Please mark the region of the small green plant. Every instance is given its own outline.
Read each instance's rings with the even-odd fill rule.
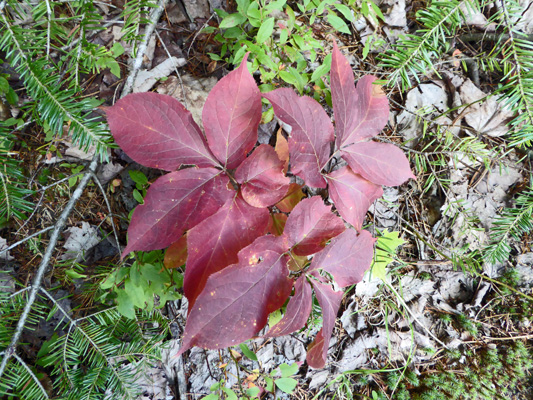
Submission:
[[[238,0],[236,13],[231,13],[221,10],[215,10],[222,20],[217,28],[210,26],[204,29],[205,33],[216,33],[215,38],[221,45],[220,54],[209,53],[214,61],[225,61],[234,65],[239,64],[247,51],[251,52],[252,70],[260,72],[263,85],[259,87],[263,91],[272,90],[272,83],[282,81],[295,87],[301,93],[313,92],[316,100],[325,92],[327,102],[332,104],[322,78],[329,72],[331,65],[331,55],[324,56],[321,66],[312,67],[324,49],[321,38],[326,34],[328,29],[324,32],[314,30],[313,25],[318,19],[331,30],[351,35],[349,25],[361,16],[376,19],[384,19],[381,10],[370,0],[363,0],[360,6],[355,0],[344,2],[329,0],[306,0],[296,4],[296,11],[284,0],[269,1],[265,0]],[[373,36],[366,44],[364,54],[365,59],[370,49],[382,45],[383,41]]]
[[[144,173],[140,171],[136,170],[128,170],[129,175],[135,184],[135,188],[133,191],[133,196],[136,201],[140,204],[144,204],[144,198],[146,195],[146,191],[149,185],[148,179]]]
[[[101,282],[100,287],[104,292],[100,298],[101,302],[110,299],[116,299],[119,313],[134,320],[137,310],[144,310],[151,311],[155,308],[159,309],[165,306],[166,302],[182,298],[179,290],[183,285],[183,274],[176,269],[167,269],[164,264],[163,251],[154,251],[146,253],[137,252],[137,258],[131,266],[120,266],[115,269]]]

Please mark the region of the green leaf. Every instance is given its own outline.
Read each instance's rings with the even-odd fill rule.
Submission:
[[[87,276],[88,275],[81,274],[72,269],[68,270],[66,270],[65,273],[67,275],[71,278],[73,279],[77,279],[86,278]]]
[[[280,309],[277,310],[269,314],[269,316],[268,323],[270,327],[272,327],[278,323],[282,318],[282,314]]]
[[[116,276],[117,272],[117,270],[114,270],[113,272],[109,274],[105,280],[100,283],[100,287],[103,291],[104,290],[111,288],[115,283]]]
[[[399,238],[399,232],[390,232],[386,229],[380,238],[378,237],[375,256],[371,269],[372,276],[379,278],[384,281],[386,280],[386,268],[390,263],[394,261],[393,257],[398,247],[402,245],[405,241]]]
[[[241,343],[239,346],[244,355],[250,359],[256,361],[258,361],[258,359],[255,353],[249,349],[249,348],[245,343]]]
[[[71,188],[76,185],[76,184],[78,180],[79,176],[74,176],[68,179],[69,187]]]
[[[144,204],[144,200],[142,194],[136,189],[134,189],[132,194],[134,198],[138,203],[143,204]]]
[[[11,105],[17,105],[18,103],[19,98],[15,91],[14,92],[13,88],[9,87],[6,97],[7,102]]]
[[[276,0],[268,3],[265,8],[265,11],[270,14],[272,12],[277,10],[278,11],[282,11],[287,1],[288,0]]]
[[[282,391],[288,394],[292,394],[298,383],[298,381],[292,378],[282,378],[275,380],[275,383],[278,388]]]
[[[271,378],[267,376],[265,376],[264,379],[266,383],[265,390],[268,392],[273,392],[274,390],[274,380]]]
[[[245,22],[247,19],[246,17],[239,13],[234,13],[225,17],[221,22],[219,26],[220,29],[225,29],[235,27]]]
[[[377,17],[384,21],[384,16],[380,8],[371,0],[367,0],[370,4],[371,8],[373,9],[376,14]]]
[[[260,44],[265,42],[272,36],[274,25],[275,20],[274,17],[271,17],[262,22],[256,37],[256,42]]]
[[[257,1],[253,1],[250,5],[247,10],[247,14],[249,18],[259,20],[261,20],[261,12],[259,9],[259,5]],[[250,23],[252,22],[251,20]]]
[[[265,124],[270,122],[273,120],[274,116],[274,112],[272,107],[263,112],[262,115],[261,120],[261,124]]]
[[[144,185],[148,184],[148,179],[144,173],[140,171],[136,170],[129,170],[128,172],[132,180],[136,183],[144,186]]]
[[[110,70],[110,72],[118,78],[122,77],[121,76],[121,70],[119,65],[117,61],[113,59],[110,58],[107,63],[107,65]]]
[[[251,0],[236,0],[237,5],[237,9],[242,15],[246,17],[248,8],[250,6]]]
[[[325,57],[323,62],[313,73],[310,79],[313,82],[325,75],[330,71],[331,67],[331,53]]]
[[[130,280],[132,279],[127,279],[125,283],[124,290],[128,295],[132,304],[140,308],[145,308],[145,292],[142,287],[136,285]]]
[[[294,363],[290,365],[284,363],[279,366],[279,367],[282,377],[283,378],[287,378],[297,373],[299,369],[298,363]]]
[[[354,17],[350,8],[347,6],[343,4],[336,4],[336,3],[332,5],[343,15],[345,19],[351,22],[353,21]]]
[[[128,267],[122,267],[117,271],[115,283],[121,283],[125,276],[126,276],[129,274],[130,268]]]
[[[346,23],[342,19],[332,12],[330,12],[327,17],[328,23],[335,29],[340,32],[348,34],[351,34],[350,30]]]
[[[201,400],[219,400],[219,399],[218,395],[214,394],[210,394],[200,399]]]
[[[123,47],[119,42],[115,42],[111,48],[112,49],[110,49],[112,53],[114,58],[116,58],[122,55],[125,51]]]
[[[141,273],[144,278],[154,283],[161,284],[162,284],[166,283],[165,274],[161,273],[160,272],[161,267],[158,267],[151,264],[144,264],[141,268]]]
[[[226,400],[238,400],[238,398],[234,391],[228,388],[224,387],[220,388],[223,390],[226,395]]]
[[[246,390],[246,395],[253,398],[259,396],[260,391],[259,387],[252,387]]]
[[[118,312],[127,318],[131,319],[135,319],[135,315],[134,306],[128,294],[123,290],[116,290],[117,296],[117,308]]]
[[[9,83],[5,77],[0,76],[0,92],[5,94],[6,93],[8,92],[9,88],[10,88]]]
[[[139,286],[141,286],[141,277],[139,269],[139,267],[136,262],[131,266],[130,271],[130,279],[133,284]]]

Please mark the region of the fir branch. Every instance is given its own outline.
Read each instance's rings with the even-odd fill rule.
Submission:
[[[533,191],[528,191],[517,197],[515,208],[506,208],[493,222],[491,228],[491,242],[484,250],[484,259],[491,263],[504,262],[508,260],[511,250],[509,239],[520,240],[524,234],[528,234],[533,231]]]
[[[46,399],[50,399],[46,391],[39,380],[35,375],[33,372],[24,361],[23,359],[18,356],[15,351],[15,353],[13,353],[13,357],[21,364],[28,373],[32,379],[39,388]]]
[[[514,15],[520,15],[523,10],[520,4],[513,3],[514,0],[500,0],[503,21],[508,31],[509,40],[505,43],[509,45],[504,48],[504,61],[511,57],[513,64],[507,68],[506,75],[501,79],[508,82],[500,90],[503,94],[505,104],[515,112],[518,116],[509,124],[517,130],[512,133],[514,140],[512,144],[516,146],[523,144],[530,145],[533,141],[533,44],[528,41],[522,32],[516,31],[511,19],[508,5],[514,7],[513,12]],[[503,64],[508,67],[508,62]]]
[[[405,90],[411,86],[411,75],[419,82],[418,73],[426,74],[428,70],[434,70],[434,60],[439,53],[443,53],[439,49],[445,45],[447,36],[453,35],[463,22],[463,15],[462,8],[474,8],[473,3],[469,0],[448,0],[444,1],[433,1],[428,7],[417,12],[417,17],[424,27],[413,34],[401,35],[393,48],[386,51],[380,58],[382,67],[394,69],[389,77],[389,83],[393,85],[400,79]]]
[[[0,366],[0,378],[2,377],[9,359],[13,354],[18,343],[33,304],[35,302],[37,293],[41,286],[43,278],[60,235],[63,230],[69,216],[78,200],[82,194],[91,177],[91,173],[86,173],[80,182],[59,218],[52,233],[47,247],[42,260],[39,266],[25,307],[21,315],[10,344],[6,350]],[[96,157],[89,166],[88,171],[94,173],[98,164]]]
[[[143,61],[144,54],[146,50],[150,38],[154,31],[156,22],[158,21],[167,4],[168,4],[168,0],[159,0],[157,7],[153,11],[150,18],[151,23],[146,26],[143,40],[140,45],[138,52],[132,66],[132,70],[126,81],[121,97],[122,98],[124,97],[132,91],[134,83],[137,77],[138,73]]]
[[[0,47],[6,51],[8,57],[16,67],[30,94],[37,102],[36,107],[39,113],[39,117],[46,120],[55,133],[61,136],[63,132],[63,122],[68,121],[73,142],[78,144],[87,151],[91,145],[95,145],[96,151],[103,160],[108,159],[107,150],[111,142],[110,136],[102,123],[93,118],[84,118],[81,113],[89,107],[87,101],[74,102],[75,94],[74,90],[62,90],[57,80],[56,70],[50,69],[44,58],[30,59],[26,52],[39,44],[24,44],[24,32],[10,23],[4,10],[0,8],[0,21],[3,22],[5,32],[0,41]],[[37,42],[41,41],[41,37],[37,36]]]

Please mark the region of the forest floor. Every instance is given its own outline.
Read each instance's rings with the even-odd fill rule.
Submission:
[[[165,342],[162,361],[138,374],[143,389],[142,399],[200,399],[210,394],[229,398],[252,387],[268,388],[268,379],[291,378],[298,382],[290,394],[274,387],[274,394],[264,392],[262,398],[313,399],[477,398],[526,399],[533,398],[533,384],[527,372],[533,339],[533,253],[529,236],[511,242],[511,256],[507,262],[481,263],[474,255],[491,243],[491,225],[501,209],[513,207],[516,196],[530,185],[531,159],[516,151],[502,151],[510,113],[492,97],[485,98],[492,89],[491,77],[477,71],[466,70],[452,60],[436,74],[420,77],[421,82],[408,91],[385,87],[391,106],[390,120],[380,139],[399,145],[409,156],[418,178],[398,187],[386,188],[383,198],[375,202],[367,216],[368,228],[383,242],[396,237],[395,245],[386,249],[386,281],[369,275],[345,294],[329,348],[327,366],[321,370],[310,369],[305,362],[306,348],[320,327],[319,312],[302,332],[281,338],[260,338],[246,342],[253,355],[237,346],[234,350],[212,351],[195,348],[174,359],[186,314],[186,302],[180,299],[162,310],[173,319],[173,336]],[[88,186],[67,222],[67,227],[45,282],[47,288],[62,286],[54,295],[65,309],[87,314],[101,305],[79,288],[82,277],[69,272],[68,259],[83,252],[83,276],[98,272],[101,266],[121,263],[113,232],[115,226],[120,247],[126,245],[127,215],[139,204],[136,197],[140,190],[129,171],[141,171],[151,183],[162,173],[138,165],[119,149],[112,149],[109,162],[100,166],[97,174],[106,196],[96,185]],[[148,46],[133,92],[153,91],[170,95],[185,103],[198,122],[208,92],[232,66],[212,60],[207,54],[221,51],[212,34],[200,33],[203,27],[217,24],[212,8],[233,10],[232,6],[213,0],[185,0],[169,4]],[[66,139],[48,141],[47,132],[29,127],[16,133],[23,145],[18,150],[31,183],[39,184],[39,193],[33,198],[34,212],[26,219],[0,228],[0,249],[55,223],[81,176],[77,175],[94,155],[80,150]],[[317,39],[322,41],[327,55],[335,39],[345,55],[349,56],[357,76],[386,74],[377,66],[376,53],[361,61],[362,37],[365,30],[376,30],[370,23],[352,27],[353,35],[331,33],[324,37],[317,22]],[[45,233],[0,257],[10,277],[27,286],[32,278],[48,239]],[[385,20],[378,29],[386,40],[411,29],[413,3],[397,0],[382,3]],[[113,105],[125,83],[108,69],[85,77],[85,94],[104,101],[104,107]],[[489,149],[476,160],[463,151],[442,147],[448,135],[439,129],[443,126],[454,135],[464,135],[464,125],[478,130],[474,138]],[[121,40],[120,26],[111,25],[91,37],[93,42],[110,47],[117,41],[126,51],[118,58],[122,77],[129,75],[131,46]],[[26,358],[31,359],[55,332],[57,320],[40,323],[38,331],[24,336]],[[277,133],[279,126],[275,119],[261,127],[262,141]],[[101,7],[107,21],[114,19],[116,12],[111,8]],[[289,373],[283,364],[298,366]],[[522,368],[523,376],[509,382]],[[222,385],[234,392],[221,392]]]

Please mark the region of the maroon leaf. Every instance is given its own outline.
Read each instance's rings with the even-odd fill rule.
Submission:
[[[278,157],[274,148],[266,144],[260,144],[249,157],[245,159],[235,172],[235,178],[241,185],[241,192],[244,199],[251,205],[257,207],[267,207],[272,205],[284,198],[287,193],[290,183],[290,179],[284,176],[283,169],[283,163]]]
[[[289,140],[289,148],[291,168],[291,172],[305,180],[307,185],[318,188],[326,188],[326,183],[321,173],[329,159],[331,148],[330,143],[334,140],[333,126],[330,119],[318,102],[307,96],[299,97],[292,89],[282,88],[262,95],[272,103],[276,117],[293,128]]]
[[[289,247],[285,237],[270,235],[265,235],[259,237],[250,245],[244,248],[238,253],[238,257],[239,263],[249,259],[258,252],[263,252],[269,250],[282,254],[288,251]]]
[[[324,368],[326,361],[330,338],[333,331],[338,310],[343,297],[343,292],[334,292],[330,285],[313,281],[313,286],[315,290],[315,294],[321,307],[323,316],[323,324],[322,328],[317,334],[315,339],[308,348],[307,357],[307,362],[310,367],[317,369]]]
[[[122,255],[124,256],[130,252],[136,250],[146,251],[165,248],[179,239],[182,234],[216,212],[227,200],[235,195],[235,191],[228,189],[229,179],[219,170],[212,168],[191,168],[173,172],[159,178],[148,189],[144,204],[137,207],[134,211],[128,231],[128,244]]]
[[[392,144],[385,143],[371,142],[360,142],[344,148],[341,152],[342,156],[348,163],[353,171],[366,179],[379,185],[394,186],[401,185],[410,178],[416,179],[410,168],[409,162],[404,153],[398,148]]]
[[[197,297],[202,291],[207,280],[210,275],[238,261],[238,252],[250,244],[258,237],[264,234],[269,224],[269,213],[267,208],[257,208],[250,205],[238,195],[226,202],[226,204],[210,217],[204,220],[188,232],[187,238],[188,256],[184,281],[184,292],[189,302],[189,310],[193,306]]]
[[[209,147],[218,160],[228,169],[234,169],[243,161],[254,146],[257,140],[257,132],[261,116],[261,97],[255,81],[247,69],[247,54],[243,59],[240,66],[219,81],[209,94],[202,112],[203,123]]]
[[[273,235],[280,236],[283,234],[284,229],[287,219],[288,218],[286,214],[282,213],[272,213],[271,216],[272,221],[269,230],[269,232],[273,234]]]
[[[357,230],[361,230],[362,225],[365,215],[373,201],[379,198],[383,195],[382,187],[371,182],[354,173],[347,165],[338,170],[334,171],[327,176],[329,184],[329,194],[341,216]]]
[[[166,269],[178,268],[185,265],[187,258],[187,234],[185,233],[179,240],[169,246],[165,252],[163,263]]]
[[[283,171],[286,175],[289,165],[289,160],[290,156],[288,143],[287,139],[283,136],[282,132],[282,128],[280,127],[277,133],[275,149],[279,159],[283,162]]]
[[[290,299],[285,313],[281,321],[272,327],[264,337],[274,337],[287,335],[300,329],[305,325],[310,314],[312,305],[312,292],[311,287],[304,274],[295,282],[295,294]]]
[[[181,165],[196,165],[202,167],[218,165],[217,161],[208,148],[207,143],[198,126],[193,119],[191,113],[180,103],[175,99],[169,96],[153,93],[137,93],[131,94],[120,100],[106,111],[110,128],[116,142],[134,161],[146,166],[171,171],[177,170]]]
[[[375,240],[369,232],[365,230],[361,231],[359,235],[353,229],[346,229],[343,233],[331,240],[331,243],[323,250],[315,255],[309,268],[309,272],[320,269],[332,274],[337,284],[341,287],[349,286],[357,283],[361,281],[365,272],[370,266],[373,256],[373,245]]]
[[[354,90],[354,75],[349,63],[334,44],[330,76],[332,100],[336,124],[336,142],[338,149],[343,147],[377,135],[387,123],[389,116],[389,107],[387,98],[380,88],[372,83],[378,78],[371,76],[364,76],[358,81],[357,88]]]
[[[289,187],[288,192],[282,200],[275,205],[281,211],[287,213],[291,212],[294,208],[301,200],[305,195],[302,190],[302,185],[295,183],[291,183]]]
[[[334,40],[333,47],[330,75],[331,96],[335,119],[336,145],[340,148],[341,142],[345,133],[350,130],[350,126],[355,125],[354,118],[356,114],[353,110],[357,110],[358,102],[358,96],[354,82],[354,75],[351,67],[347,60],[339,50]]]
[[[193,346],[199,346],[212,349],[218,349],[234,345],[244,341],[256,335],[266,324],[269,313],[280,308],[289,296],[292,288],[293,280],[289,278],[286,264],[288,256],[283,255],[273,250],[255,249],[255,242],[247,250],[248,258],[240,258],[239,263],[230,266],[209,277],[203,291],[198,297],[194,306],[190,311],[183,336],[182,346],[179,351],[178,355]]]
[[[323,249],[328,241],[345,230],[344,224],[341,219],[331,212],[331,207],[324,204],[321,196],[315,196],[303,200],[294,208],[287,221],[284,235],[287,236],[289,246],[293,248],[293,253],[300,256],[313,254]]]

